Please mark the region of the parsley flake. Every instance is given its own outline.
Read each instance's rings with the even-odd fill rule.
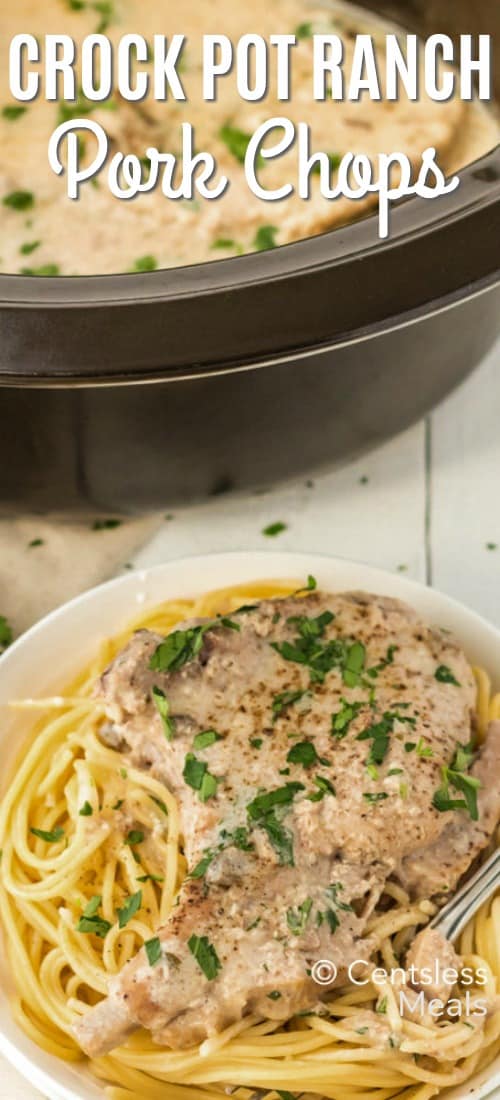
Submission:
[[[169,716],[169,704],[165,693],[162,689],[155,685],[152,689],[152,698],[157,711],[161,719],[165,736],[168,742],[172,740],[174,733],[174,725],[172,720]]]
[[[439,665],[434,674],[436,680],[441,683],[447,684],[451,684],[455,686],[460,686],[460,684],[449,667],[445,665]]]
[[[34,207],[34,196],[32,192],[25,190],[17,190],[10,193],[3,198],[3,205],[11,209],[19,212],[23,212]]]
[[[206,936],[198,936],[193,934],[188,941],[188,948],[195,959],[206,978],[210,981],[215,979],[222,966],[215,949]]]
[[[207,729],[197,734],[194,739],[193,743],[194,749],[202,750],[212,745],[218,741],[223,740],[222,736],[218,732],[213,729]]]
[[[30,828],[30,832],[38,838],[43,840],[47,843],[54,843],[60,841],[65,834],[63,828],[59,826],[54,829],[49,831],[33,827]]]
[[[159,937],[156,936],[144,942],[144,947],[150,966],[154,966],[160,960],[162,953]]]
[[[140,890],[128,898],[127,898],[122,908],[117,909],[119,928],[122,929],[126,926],[141,907],[142,903],[142,891]]]
[[[267,537],[275,537],[287,530],[287,524],[281,521],[277,521],[272,523],[267,526],[262,530],[262,534]]]
[[[296,908],[291,907],[287,911],[287,924],[292,934],[298,936],[302,934],[305,929],[312,907],[312,898],[308,897]]]

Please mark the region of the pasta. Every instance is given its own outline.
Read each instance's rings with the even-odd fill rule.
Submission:
[[[135,629],[146,627],[166,633],[182,619],[233,611],[244,601],[290,594],[297,584],[271,581],[229,588],[195,600],[170,601],[132,623],[126,632],[106,643],[60,698],[16,703],[21,707],[40,707],[42,712],[4,799],[0,817],[1,876],[0,909],[10,964],[19,986],[12,1010],[19,1025],[41,1048],[69,1062],[84,1058],[71,1033],[74,1020],[106,993],[107,982],[168,917],[185,870],[175,798],[149,774],[124,767],[121,754],[103,744],[97,733],[104,714],[92,694],[95,681]],[[290,1020],[285,1026],[250,1016],[193,1049],[173,1051],[155,1046],[145,1032],[136,1033],[124,1046],[89,1064],[110,1100],[216,1100],[230,1091],[238,1100],[248,1100],[258,1088],[270,1100],[283,1096],[322,1097],[337,1100],[384,1100],[401,1093],[410,1100],[428,1100],[443,1088],[459,1084],[490,1063],[500,1051],[500,1013],[495,1000],[500,968],[500,900],[499,896],[485,905],[464,931],[459,948],[467,966],[485,968],[488,982],[480,988],[490,1010],[485,1018],[417,1022],[400,1016],[392,984],[344,988],[330,995],[323,1012]],[[374,912],[369,929],[376,939],[379,962],[386,968],[395,967],[418,928],[424,926],[436,909],[431,901],[412,902],[401,886],[386,884],[383,907]],[[479,736],[491,718],[500,718],[500,695],[493,696],[487,673],[477,670]],[[88,935],[76,929],[98,896],[103,919],[102,935]],[[140,890],[140,904],[122,929],[115,912]],[[132,819],[145,838],[138,852],[126,831]],[[389,1048],[377,1022],[391,1030]]]

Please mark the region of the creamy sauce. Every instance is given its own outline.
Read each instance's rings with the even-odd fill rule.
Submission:
[[[319,179],[314,179],[311,199],[306,202],[294,195],[282,202],[265,203],[250,194],[242,166],[220,134],[227,125],[249,134],[271,116],[286,114],[293,122],[306,121],[311,125],[312,147],[341,157],[345,152],[364,153],[374,159],[380,152],[403,152],[418,164],[423,148],[435,146],[442,167],[450,173],[492,149],[498,139],[498,123],[483,107],[465,105],[457,98],[439,104],[423,96],[420,102],[371,102],[364,96],[358,103],[312,102],[312,32],[332,31],[346,36],[346,64],[348,68],[352,33],[369,31],[381,42],[387,27],[353,7],[305,6],[302,0],[221,0],[202,4],[180,0],[115,0],[106,33],[115,43],[125,33],[139,32],[149,39],[159,31],[184,33],[189,38],[182,73],[188,103],[157,103],[151,98],[136,104],[114,99],[111,110],[96,106],[91,113],[113,138],[113,149],[143,155],[148,146],[179,153],[183,120],[195,126],[197,148],[210,150],[232,182],[228,192],[218,201],[168,201],[158,189],[125,203],[111,196],[104,179],[83,187],[79,202],[67,200],[64,181],[50,170],[47,158],[48,139],[60,119],[60,106],[37,98],[16,118],[0,114],[1,165],[0,170],[0,270],[33,274],[95,274],[174,267],[245,253],[315,235],[367,213],[374,199],[353,202],[343,198],[331,202],[321,196]],[[300,40],[293,59],[293,97],[289,103],[279,102],[272,80],[268,96],[260,103],[241,102],[233,79],[221,80],[218,101],[206,104],[200,97],[201,38],[204,33],[225,32],[234,41],[249,29],[266,37],[274,33],[298,33]],[[68,33],[77,41],[97,30],[102,18],[98,4],[84,0],[81,7],[72,7],[70,0],[22,0],[4,9],[0,17],[0,104],[9,106],[7,53],[9,40],[22,29],[42,38],[47,33]],[[277,187],[297,177],[295,149],[263,169],[265,187]],[[22,209],[6,205],[4,200],[19,190],[33,196]]]

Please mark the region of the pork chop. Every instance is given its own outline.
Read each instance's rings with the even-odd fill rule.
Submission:
[[[470,860],[488,840],[500,815],[498,729],[493,728],[486,744],[487,768],[474,750],[475,683],[469,662],[450,634],[424,625],[411,608],[396,600],[357,592],[333,595],[313,592],[240,609],[229,618],[188,622],[166,637],[140,630],[106,672],[98,688],[108,716],[100,734],[132,763],[165,783],[178,799],[188,873],[169,920],[110,983],[108,998],[90,1010],[74,1029],[81,1046],[93,1058],[110,1050],[140,1025],[148,1029],[157,1043],[179,1048],[198,1042],[250,1013],[281,1020],[314,1006],[326,991],[313,981],[313,963],[325,957],[337,964],[339,984],[354,958],[368,958],[372,946],[364,929],[390,875],[408,880],[415,897],[426,895],[430,883],[414,861],[445,842],[454,829],[472,838],[465,857]],[[464,856],[450,845],[438,886],[452,888],[464,868]]]

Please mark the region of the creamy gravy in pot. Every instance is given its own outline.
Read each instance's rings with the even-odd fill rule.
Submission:
[[[150,145],[164,152],[180,152],[182,121],[194,124],[197,148],[214,152],[221,173],[228,175],[232,185],[220,200],[168,201],[159,188],[125,203],[110,195],[105,181],[84,185],[78,203],[67,200],[64,180],[51,172],[47,157],[48,139],[60,119],[60,105],[37,99],[19,113],[0,112],[0,270],[12,273],[86,275],[174,267],[237,255],[315,235],[367,213],[375,198],[354,202],[341,198],[332,202],[322,197],[317,178],[307,203],[295,195],[281,202],[264,203],[250,193],[243,169],[226,135],[228,126],[250,135],[265,120],[277,114],[310,124],[313,150],[323,150],[338,158],[348,151],[370,156],[399,151],[417,163],[424,148],[434,145],[442,168],[450,173],[493,148],[498,139],[498,125],[492,114],[477,105],[470,106],[455,98],[441,104],[423,96],[420,102],[370,102],[365,96],[357,102],[312,102],[312,33],[329,31],[346,36],[346,69],[353,33],[373,33],[381,42],[388,27],[354,6],[305,6],[302,0],[220,0],[202,3],[183,0],[118,0],[109,4],[109,22],[104,31],[115,43],[125,33],[136,32],[151,40],[154,33],[184,33],[188,40],[181,76],[189,102],[156,102],[151,98],[135,104],[114,98],[111,105],[92,107],[91,117],[100,122],[113,140],[113,151],[132,152],[142,156]],[[201,98],[201,36],[222,31],[235,41],[249,29],[266,37],[276,33],[298,33],[299,43],[293,57],[293,99],[281,103],[271,82],[269,94],[261,103],[241,102],[233,78],[222,79],[217,102],[205,103]],[[98,29],[103,20],[103,6],[90,0],[18,0],[18,4],[4,7],[0,17],[0,105],[13,107],[8,90],[8,43],[21,29],[42,38],[47,33],[68,33],[77,41]],[[296,150],[266,165],[261,176],[266,187],[277,187],[296,178]],[[23,191],[30,197],[14,206],[4,199]]]

